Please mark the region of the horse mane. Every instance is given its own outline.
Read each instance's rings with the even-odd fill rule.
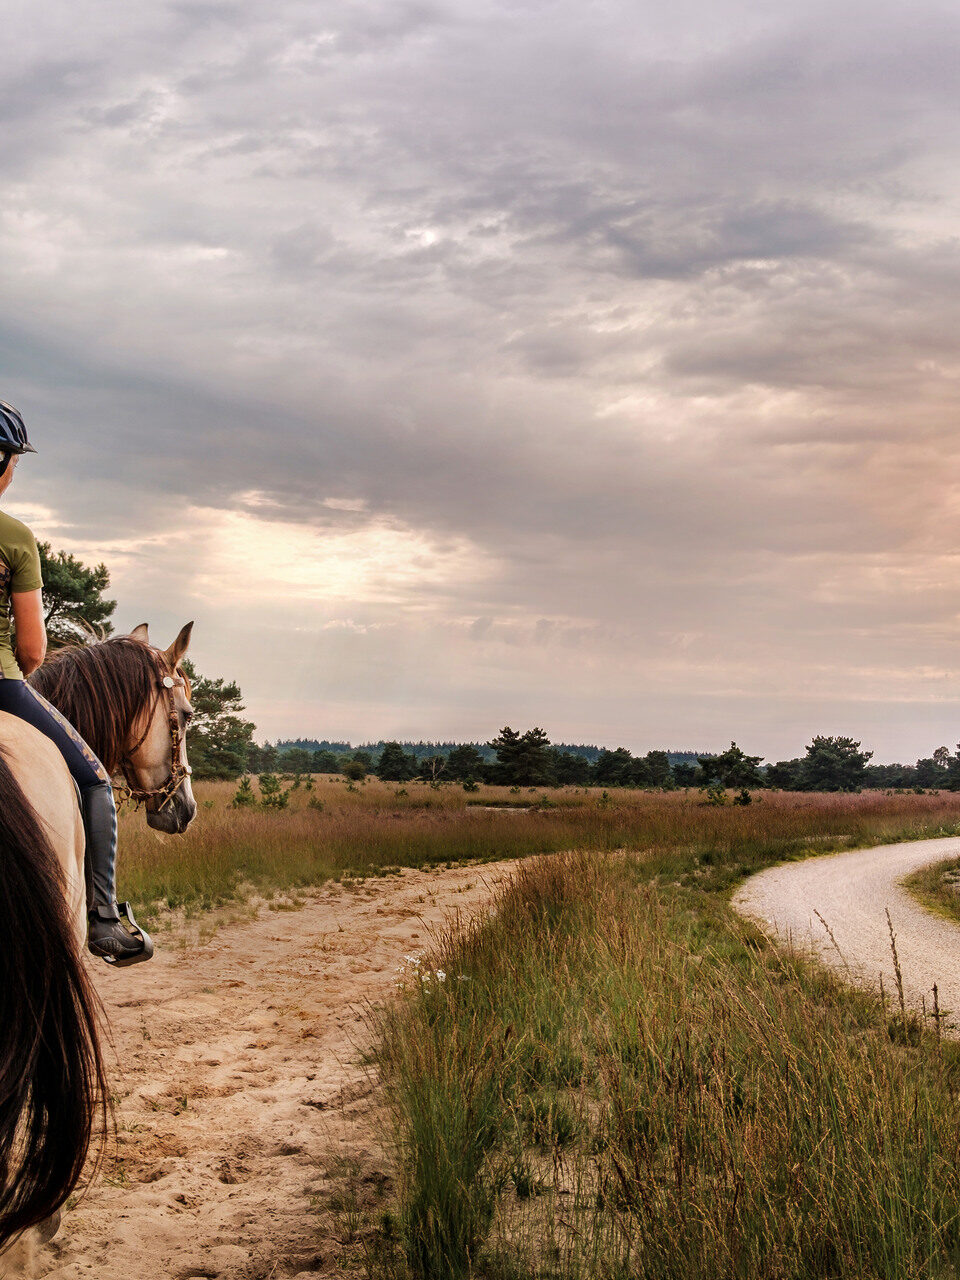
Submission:
[[[29,678],[29,684],[67,718],[99,758],[107,771],[113,775],[119,770],[124,748],[136,719],[155,693],[157,676],[156,652],[148,645],[131,637],[124,636],[85,645],[70,645],[56,651]]]

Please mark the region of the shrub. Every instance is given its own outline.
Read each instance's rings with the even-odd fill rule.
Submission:
[[[258,799],[253,791],[250,777],[245,775],[239,780],[239,784],[232,800],[232,807],[236,808],[255,807]]]
[[[287,809],[289,801],[290,789],[284,790],[280,780],[275,774],[264,774],[259,777],[261,795],[260,804],[261,808],[277,810]]]

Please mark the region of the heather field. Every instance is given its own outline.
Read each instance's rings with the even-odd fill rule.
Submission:
[[[780,954],[729,908],[729,892],[748,873],[772,862],[890,841],[960,834],[960,795],[755,793],[750,804],[709,804],[700,792],[480,789],[320,778],[292,790],[283,809],[232,806],[234,785],[199,784],[199,818],[185,840],[159,839],[128,814],[123,820],[123,886],[153,918],[169,907],[191,909],[323,883],[477,860],[526,859],[484,915],[405,962],[399,998],[371,1012],[372,1056],[393,1126],[395,1190],[387,1209],[342,1196],[343,1264],[350,1272],[398,1280],[614,1280],[729,1276],[753,1280],[956,1277],[960,1250],[960,1048],[897,1007],[850,989],[800,957]]]
[[[121,814],[121,892],[149,917],[166,907],[201,909],[247,896],[319,884],[329,879],[383,874],[392,868],[496,860],[569,850],[643,852],[652,874],[660,856],[672,867],[679,852],[683,867],[713,866],[712,885],[725,888],[746,872],[769,861],[871,843],[960,832],[960,794],[845,794],[757,792],[751,805],[710,805],[699,791],[660,792],[569,788],[539,790],[487,787],[469,793],[457,784],[346,782],[342,777],[322,776],[289,791],[286,808],[231,805],[238,787],[227,782],[199,782],[195,788],[199,809],[195,823],[182,839],[156,835],[132,810]]]

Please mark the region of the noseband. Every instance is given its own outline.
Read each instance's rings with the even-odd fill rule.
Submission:
[[[120,765],[124,781],[115,788],[121,800],[132,800],[137,807],[142,803],[156,798],[159,802],[154,812],[160,812],[170,801],[185,779],[192,774],[191,766],[181,762],[183,734],[173,692],[177,681],[163,670],[157,659],[158,683],[153,704],[144,730],[137,742],[122,755]],[[171,766],[169,778],[159,788],[145,789],[132,785],[131,776],[135,782],[132,759],[145,741],[152,725],[155,707],[161,696],[165,697],[167,704],[167,714],[171,745]]]

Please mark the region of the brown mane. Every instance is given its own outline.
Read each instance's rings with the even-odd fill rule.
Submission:
[[[118,637],[84,646],[68,646],[53,653],[29,679],[29,683],[70,721],[112,775],[118,771],[126,742],[139,715],[156,693],[158,669],[155,651],[149,645],[130,637]]]

